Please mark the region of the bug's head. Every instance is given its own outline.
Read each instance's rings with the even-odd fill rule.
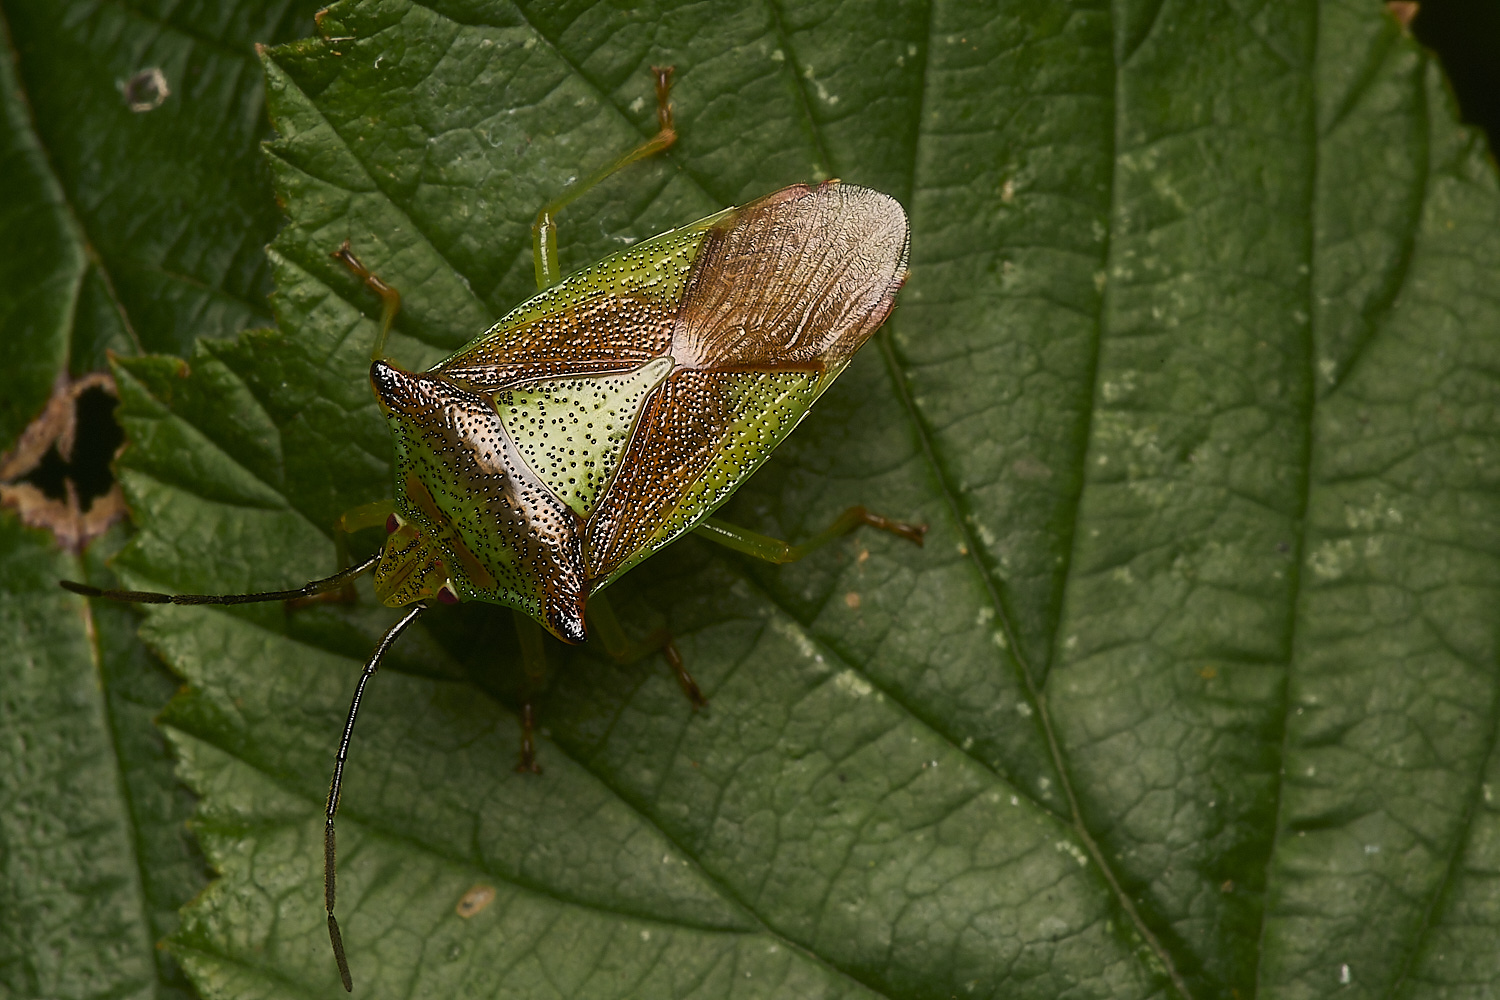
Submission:
[[[424,531],[414,522],[393,513],[387,519],[387,539],[374,575],[374,589],[379,600],[389,607],[399,607],[421,600],[434,598],[443,603],[458,603],[459,597],[442,550],[430,533]]]

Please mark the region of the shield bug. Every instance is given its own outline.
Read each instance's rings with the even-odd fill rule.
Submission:
[[[346,989],[353,989],[335,909],[335,818],[351,736],[366,685],[397,638],[433,602],[483,601],[514,609],[527,673],[541,673],[543,628],[565,643],[582,643],[592,634],[618,660],[660,649],[695,707],[705,702],[664,629],[632,644],[601,593],[630,568],[690,531],[757,558],[788,563],[864,524],[920,542],[925,530],[851,507],[810,541],[793,546],[710,517],[789,434],[889,314],[906,273],[909,231],[903,208],[886,194],[836,181],[788,187],[637,244],[562,279],[558,273],[555,216],[572,200],[617,170],[669,147],[677,138],[668,97],[671,69],[656,69],[659,132],[538,212],[532,232],[538,293],[428,372],[410,373],[384,354],[385,338],[400,308],[400,294],[365,267],[347,243],[333,254],[384,303],[369,378],[394,444],[394,498],[345,513],[335,536],[383,523],[388,535],[378,556],[295,590],[241,595],[185,595],[103,590],[65,580],[64,587],[87,596],[146,603],[219,604],[298,600],[345,589],[356,576],[373,570],[375,594],[387,606],[407,609],[379,640],[358,681],[339,743],[325,812],[325,902],[332,945]],[[525,704],[520,769],[536,771],[530,704]]]

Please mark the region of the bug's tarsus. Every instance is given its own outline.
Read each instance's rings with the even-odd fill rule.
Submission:
[[[513,616],[521,651],[525,686],[520,714],[521,742],[519,758],[515,769],[517,773],[541,774],[542,770],[536,760],[535,735],[535,715],[530,694],[545,685],[547,677],[545,640],[540,625],[527,613],[513,609]]]
[[[325,816],[324,861],[325,902],[331,943],[345,989],[352,992],[352,980],[334,912],[336,897],[336,841],[335,818],[340,800],[343,776],[353,729],[367,684],[377,671],[383,658],[406,628],[426,609],[426,603],[415,603],[396,623],[387,629],[366,663],[355,688],[341,736],[326,804]]]
[[[708,700],[696,681],[688,671],[670,630],[666,628],[658,628],[639,641],[631,640],[623,630],[608,598],[602,593],[595,593],[590,599],[588,610],[592,632],[600,641],[608,655],[619,664],[628,664],[659,651],[672,670],[679,685],[695,711],[707,706]]]
[[[540,775],[543,771],[536,759],[535,740],[534,741],[535,719],[533,706],[529,698],[521,706],[521,747],[518,762],[515,767],[516,773],[527,773]]]
[[[386,340],[401,306],[401,296],[398,290],[384,281],[368,269],[352,251],[350,241],[346,239],[338,250],[330,255],[345,266],[370,289],[381,297],[382,307],[379,331],[371,355],[372,361],[385,359],[384,351]]]
[[[227,595],[171,594],[157,592],[105,589],[69,580],[60,580],[59,584],[65,589],[85,597],[106,599],[130,603],[151,604],[170,604],[194,606],[211,605],[232,605],[281,601],[292,602],[340,589],[360,575],[372,569],[379,560],[376,556],[324,579],[313,581],[302,587],[290,590]]]
[[[686,668],[682,657],[670,632],[664,628],[654,631],[645,641],[645,645],[658,648],[672,669],[680,686],[695,712],[706,707],[708,702],[696,681]]]
[[[892,520],[872,512],[862,506],[855,506],[845,512],[845,516],[851,516],[863,524],[904,538],[920,547],[924,545],[925,535],[930,528],[925,524],[914,524]]]
[[[651,66],[652,71],[656,76],[655,90],[658,108],[659,137],[670,136],[664,140],[663,148],[672,144],[677,136],[672,108],[669,98],[672,78],[676,68],[672,66]]]
[[[538,289],[546,289],[562,278],[558,258],[556,217],[563,208],[618,171],[636,162],[666,150],[676,142],[677,136],[670,99],[671,82],[675,67],[653,67],[657,104],[658,130],[656,134],[578,184],[571,186],[561,195],[538,210],[532,227],[534,264]]]

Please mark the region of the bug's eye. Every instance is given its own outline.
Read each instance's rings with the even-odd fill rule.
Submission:
[[[452,587],[451,582],[445,582],[439,589],[437,593],[437,597],[440,602],[446,604],[454,604],[459,603],[459,598],[455,591]]]
[[[385,526],[388,535],[394,533],[400,525],[400,521],[394,513],[388,515]]]

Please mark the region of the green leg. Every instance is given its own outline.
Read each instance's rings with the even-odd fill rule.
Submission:
[[[348,536],[357,531],[385,525],[389,517],[395,510],[395,499],[387,499],[358,506],[343,513],[335,523],[335,543],[338,562],[341,567],[350,565],[348,542]]]
[[[534,264],[538,289],[546,289],[561,279],[558,259],[556,215],[570,203],[621,169],[664,150],[671,146],[677,139],[669,98],[670,82],[674,67],[651,67],[656,76],[659,131],[655,136],[628,152],[542,208],[537,215],[532,228]]]
[[[356,531],[383,525],[395,508],[394,500],[385,500],[362,505],[345,512],[335,521],[334,532],[337,564],[343,569],[352,565],[348,542],[349,535]],[[288,602],[288,608],[295,609],[318,603],[357,603],[357,595],[352,577],[345,580],[341,587],[311,596],[298,598]]]
[[[519,610],[513,612],[522,654],[523,669],[525,673],[525,692],[521,712],[522,739],[519,760],[515,768],[516,772],[540,774],[542,770],[536,760],[534,736],[534,709],[531,701],[532,693],[543,685],[546,679],[546,655],[542,629],[534,619]]]
[[[622,664],[633,662],[659,650],[672,669],[679,684],[695,710],[706,706],[707,700],[696,682],[686,668],[669,630],[663,628],[655,630],[643,640],[637,642],[628,638],[605,595],[599,592],[590,598],[587,610],[588,619],[611,658]]]
[[[862,526],[867,526],[895,534],[921,546],[927,529],[927,525],[914,525],[889,519],[870,512],[862,506],[847,508],[827,529],[805,542],[795,545],[712,518],[704,520],[695,531],[702,536],[734,550],[777,564],[794,562]]]
[[[372,360],[384,359],[384,349],[387,337],[401,306],[401,297],[399,292],[374,274],[353,254],[350,243],[346,240],[342,246],[330,255],[342,263],[369,288],[380,296],[382,301],[382,310],[379,331],[371,355]]]

